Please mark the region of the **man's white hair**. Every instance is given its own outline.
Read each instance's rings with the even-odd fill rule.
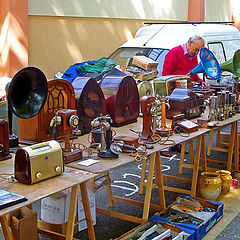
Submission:
[[[199,35],[195,35],[193,36],[192,36],[189,38],[188,43],[191,41],[194,43],[196,40],[203,40],[204,42],[204,39]]]

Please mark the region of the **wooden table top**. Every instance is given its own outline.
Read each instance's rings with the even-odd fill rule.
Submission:
[[[23,184],[16,181],[16,182],[11,183],[4,179],[0,179],[0,188],[16,194],[22,195],[28,199],[28,201],[0,210],[0,216],[13,211],[19,208],[33,203],[51,195],[55,193],[59,192],[76,185],[84,182],[98,175],[89,172],[83,171],[78,171],[69,167],[65,167],[65,172],[60,175],[40,182],[30,185]],[[2,177],[5,174],[13,174],[14,158],[0,162],[0,173]]]
[[[95,173],[103,173],[114,169],[121,166],[135,161],[134,157],[126,153],[121,153],[117,159],[103,159],[98,157],[96,152],[92,155],[77,161],[67,164],[67,166],[88,171]],[[169,138],[175,142],[170,145],[166,145],[155,143],[153,149],[148,149],[147,154],[149,155],[155,152],[161,151],[176,144],[192,139],[210,131],[211,129],[215,129],[232,123],[240,119],[240,114],[233,115],[233,117],[223,121],[219,121],[218,126],[213,128],[199,128],[199,130],[191,133],[189,136],[185,137],[175,133]],[[142,132],[142,118],[138,118],[137,122],[119,127],[113,127],[112,129],[116,134],[116,136],[123,136],[138,137],[137,132]],[[88,135],[84,135],[73,141],[76,143],[81,143],[86,146],[90,146],[90,143],[88,141]],[[87,159],[95,159],[101,161],[89,166],[84,166],[77,164],[80,162]],[[167,119],[166,123],[168,128],[171,126],[171,120]],[[197,122],[197,118],[195,119],[189,119],[194,122]],[[207,117],[202,115],[201,117]],[[163,140],[167,138],[162,138]]]

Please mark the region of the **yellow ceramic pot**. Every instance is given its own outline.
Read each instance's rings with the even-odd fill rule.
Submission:
[[[219,196],[221,193],[222,185],[222,181],[219,174],[218,174],[214,172],[202,172],[200,177],[199,180],[199,192],[202,198],[212,200],[216,200]]]
[[[223,170],[219,170],[215,172],[218,174],[219,174],[222,181],[222,194],[225,194],[229,192],[230,190],[230,188],[232,184],[232,179],[231,172],[229,171]]]

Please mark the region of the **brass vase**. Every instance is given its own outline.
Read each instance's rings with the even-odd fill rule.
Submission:
[[[219,196],[221,193],[222,185],[222,181],[219,174],[218,174],[214,172],[202,172],[200,177],[199,180],[199,192],[202,198],[212,200],[216,200]]]

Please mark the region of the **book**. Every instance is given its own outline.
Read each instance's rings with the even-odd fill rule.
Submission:
[[[0,190],[0,209],[3,209],[11,206],[28,200],[28,199],[20,195],[12,193],[8,191],[1,189]]]

